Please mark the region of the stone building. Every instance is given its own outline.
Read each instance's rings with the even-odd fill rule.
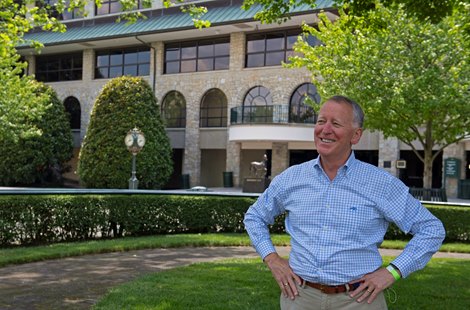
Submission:
[[[249,177],[249,163],[268,156],[268,176],[273,177],[288,167],[315,157],[316,153],[312,137],[316,114],[304,102],[307,95],[317,102],[321,101],[306,69],[287,69],[280,64],[293,54],[292,46],[300,32],[302,21],[315,25],[319,10],[324,10],[330,18],[335,18],[336,12],[332,7],[333,1],[319,1],[316,8],[301,6],[294,10],[289,20],[281,24],[261,24],[253,19],[258,7],[243,11],[240,7],[242,0],[200,1],[210,10],[204,18],[211,21],[212,27],[200,30],[195,28],[189,16],[180,12],[179,7],[163,9],[161,1],[154,0],[151,9],[141,9],[148,18],[131,25],[115,22],[121,8],[116,0],[103,0],[101,8],[97,8],[91,0],[87,6],[88,16],[83,18],[76,12],[69,12],[60,16],[68,27],[65,33],[35,32],[28,34],[26,38],[41,41],[45,46],[39,55],[34,49],[23,48],[19,51],[29,63],[28,74],[34,74],[38,80],[46,82],[54,88],[71,114],[77,156],[81,141],[85,135],[94,102],[104,84],[111,78],[122,75],[143,76],[152,87],[159,102],[173,150],[174,174],[166,188],[180,188],[182,175],[189,177],[190,186],[220,187],[226,184],[229,175],[234,186],[241,186],[244,178]],[[399,176],[407,185],[421,187],[422,165],[409,148],[396,139],[385,139],[380,133],[366,131],[360,143],[355,146],[356,156]],[[450,147],[435,163],[433,187],[442,187],[442,172],[444,160],[449,157],[458,158],[462,163],[459,168],[461,178],[469,178],[470,141],[464,141]],[[447,181],[450,196],[456,196],[457,180],[450,177]],[[407,160],[406,169],[397,169],[397,160]],[[307,38],[311,44],[317,44],[314,38]],[[69,178],[78,178],[72,174]]]

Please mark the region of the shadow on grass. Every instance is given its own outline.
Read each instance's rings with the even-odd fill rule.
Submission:
[[[259,259],[232,259],[211,263],[201,263],[157,273],[151,274],[113,289],[96,305],[95,309],[202,309],[206,310],[217,309],[245,309],[270,310],[279,308],[279,289],[266,266],[261,263]],[[467,309],[470,304],[470,287],[467,282],[470,275],[470,260],[440,259],[433,259],[426,268],[395,284],[388,300],[389,310],[416,309],[450,309],[454,310]],[[390,300],[394,297],[396,292],[396,300],[393,304]],[[386,264],[391,258],[386,258]]]

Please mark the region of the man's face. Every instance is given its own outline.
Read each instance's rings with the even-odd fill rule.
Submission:
[[[362,129],[356,127],[353,123],[353,109],[349,104],[343,103],[338,103],[334,101],[327,101],[320,110],[317,122],[314,131],[314,142],[318,152],[322,158],[328,159],[335,159],[343,161],[347,160],[351,151],[351,145],[358,143],[362,133]]]

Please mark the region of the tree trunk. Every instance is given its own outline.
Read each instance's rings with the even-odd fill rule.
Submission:
[[[423,183],[423,187],[428,189],[432,188],[432,174],[433,158],[432,149],[425,149],[424,152],[424,162]]]

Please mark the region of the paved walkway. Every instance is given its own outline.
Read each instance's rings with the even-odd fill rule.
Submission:
[[[227,258],[252,257],[258,257],[251,247],[212,247],[210,248],[191,248],[157,249],[90,255],[11,266],[0,268],[0,309],[20,309],[37,310],[68,309],[89,309],[112,287],[131,280],[146,273],[156,272],[197,262],[204,262]],[[470,254],[444,253],[437,253],[434,257],[449,257],[470,259]],[[391,250],[381,250],[382,255],[395,256],[401,251]],[[277,247],[278,251],[281,255],[288,256],[290,247]]]

